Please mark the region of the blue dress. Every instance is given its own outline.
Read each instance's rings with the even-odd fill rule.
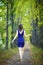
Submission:
[[[24,29],[21,35],[18,29],[18,47],[24,47]]]

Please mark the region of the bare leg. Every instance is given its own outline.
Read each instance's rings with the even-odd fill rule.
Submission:
[[[19,50],[20,60],[23,61],[23,59],[24,47],[22,48],[23,47],[19,47]]]
[[[19,46],[19,51],[20,59],[23,59],[22,50],[21,46],[20,48]]]
[[[23,58],[24,50],[24,46],[22,49],[22,56]]]

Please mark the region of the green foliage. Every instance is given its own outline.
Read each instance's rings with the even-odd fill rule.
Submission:
[[[38,29],[37,32],[39,32],[39,34],[38,35],[40,35],[40,34],[43,35],[40,33],[40,27],[43,26],[43,3],[42,0],[8,0],[8,6],[9,6],[8,16],[9,16],[9,21],[8,21],[8,30],[9,32],[8,33],[10,34],[8,36],[9,37],[9,44],[11,40],[11,31],[12,29],[11,29],[11,24],[12,22],[11,22],[11,13],[13,13],[14,17],[13,19],[14,19],[14,27],[13,27],[14,28],[13,31],[14,31],[14,34],[13,35],[15,35],[15,32],[18,26],[21,23],[23,24],[24,29],[25,29],[27,34],[32,33],[33,27],[32,24],[34,23],[34,24],[36,24],[36,18],[38,17],[38,23],[37,23],[37,27],[36,27]],[[6,12],[7,12],[7,4],[6,3],[7,3],[7,0],[0,0],[1,3],[4,4],[0,7],[0,10],[3,10],[0,12],[0,17],[2,17],[2,21],[0,21],[0,33],[1,33],[1,37],[2,37],[3,43],[5,43],[5,38],[6,38]],[[11,9],[10,9],[11,8],[11,5],[13,3],[13,8],[12,8],[12,11],[10,11]],[[34,20],[34,22],[31,21]],[[11,23],[10,22],[11,22]],[[10,24],[9,24],[10,23]],[[35,29],[35,28],[34,28]],[[10,30],[10,31],[9,30]]]

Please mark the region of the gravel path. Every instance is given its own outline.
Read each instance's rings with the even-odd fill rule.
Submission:
[[[23,62],[20,62],[19,59],[19,53],[14,56],[10,59],[6,61],[6,65],[32,65],[31,60],[31,52],[29,48],[28,42],[26,42],[24,49],[25,49],[24,52],[23,58],[24,56]]]

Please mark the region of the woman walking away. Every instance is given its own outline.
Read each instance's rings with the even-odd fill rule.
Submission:
[[[17,31],[15,36],[13,40],[12,39],[12,44],[17,37],[18,39],[18,46],[20,58],[20,61],[23,61],[23,57],[24,45],[25,44],[24,41],[24,36],[26,36],[26,37],[30,35],[26,35],[26,34],[23,28],[22,24],[20,24]]]

